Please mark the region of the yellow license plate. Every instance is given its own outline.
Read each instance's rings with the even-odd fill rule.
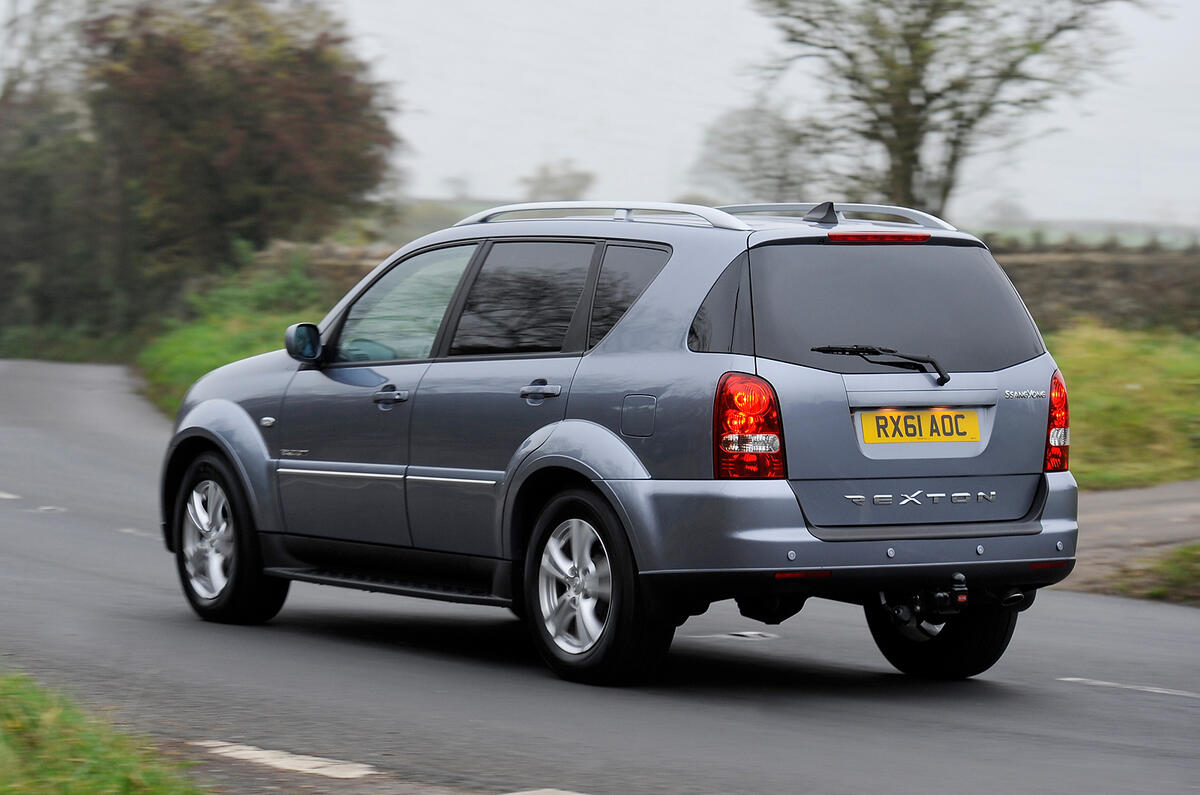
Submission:
[[[949,409],[945,410],[886,411],[864,412],[860,414],[864,441],[869,444],[886,443],[945,442],[974,442],[980,440],[977,410]]]

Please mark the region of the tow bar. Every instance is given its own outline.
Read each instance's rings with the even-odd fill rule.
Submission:
[[[902,596],[880,592],[881,604],[887,609],[898,626],[926,638],[935,636],[947,619],[962,612],[967,608],[969,599],[965,575],[955,572],[948,588],[928,589]]]

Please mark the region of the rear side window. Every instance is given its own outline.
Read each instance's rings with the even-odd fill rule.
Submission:
[[[584,287],[595,247],[595,243],[541,242],[498,242],[494,244],[470,290],[449,351],[451,355],[476,355],[557,352],[561,349]]]
[[[662,269],[671,255],[668,251],[652,248],[609,244],[605,250],[592,307],[588,347],[596,345],[620,319]]]
[[[1039,335],[1017,293],[990,254],[983,248],[934,245],[771,245],[751,250],[751,276],[756,354],[760,356],[841,373],[897,372],[893,368],[872,364],[857,357],[820,354],[809,349],[816,346],[861,344],[893,348],[904,353],[933,355],[947,371],[991,371],[1014,365],[1044,353]]]
[[[753,355],[754,351],[752,331],[751,292],[749,278],[748,256],[743,254],[731,263],[713,285],[694,318],[688,337],[688,347],[697,352],[739,353]]]

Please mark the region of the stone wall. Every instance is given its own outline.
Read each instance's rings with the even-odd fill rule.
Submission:
[[[998,253],[996,257],[1022,296],[1043,331],[1051,331],[1082,315],[1091,317],[1105,325],[1128,328],[1171,327],[1191,333],[1200,333],[1200,252],[1190,249],[1183,251],[1053,251]]]

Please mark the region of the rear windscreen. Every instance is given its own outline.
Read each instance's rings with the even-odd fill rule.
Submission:
[[[983,248],[941,245],[764,245],[751,251],[751,278],[756,355],[841,373],[897,372],[893,368],[872,364],[854,356],[822,354],[811,351],[811,347],[854,344],[893,348],[902,353],[931,355],[948,371],[989,371],[1008,367],[1040,355],[1044,350],[1033,323],[1010,282],[988,252]]]

